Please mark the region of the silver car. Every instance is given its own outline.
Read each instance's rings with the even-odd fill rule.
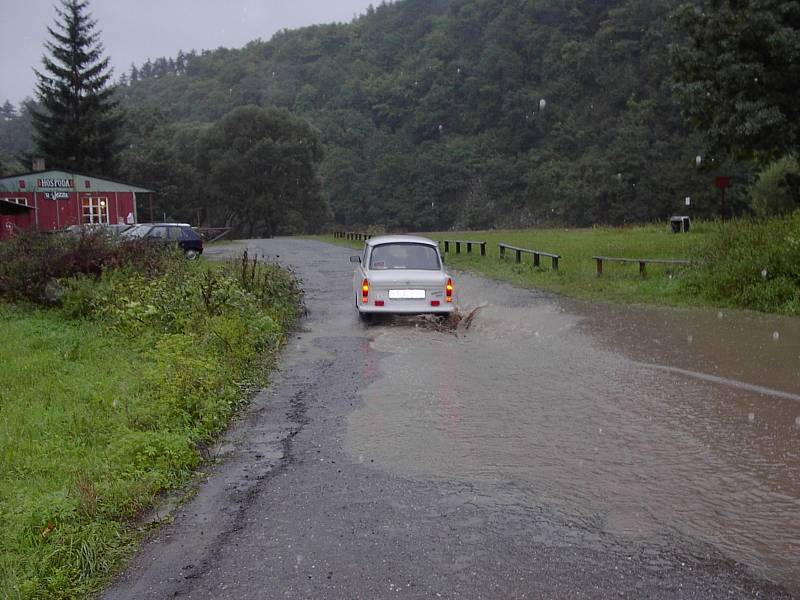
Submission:
[[[425,313],[451,313],[454,309],[455,300],[453,280],[444,269],[438,245],[435,241],[423,237],[402,235],[376,237],[366,241],[361,255],[350,257],[351,262],[356,263],[353,279],[354,300],[355,306],[362,318],[378,313],[420,314]]]

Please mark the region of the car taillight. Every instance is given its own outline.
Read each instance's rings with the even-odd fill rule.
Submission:
[[[362,283],[362,303],[368,303],[369,289],[369,283],[367,279],[364,279]]]
[[[453,284],[451,279],[448,279],[447,282],[445,290],[446,292],[446,302],[451,303],[452,303],[453,297]]]

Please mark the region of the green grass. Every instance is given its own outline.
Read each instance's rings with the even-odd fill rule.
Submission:
[[[154,505],[162,492],[183,486],[201,461],[201,449],[221,433],[254,384],[265,382],[265,364],[273,358],[300,311],[300,295],[295,280],[277,267],[244,260],[223,265],[169,259],[160,275],[150,278],[124,268],[106,273],[100,280],[84,276],[64,281],[63,307],[50,309],[0,303],[0,549],[0,598],[82,598],[97,592],[135,545],[139,532],[133,524],[137,516]]]
[[[670,234],[665,226],[658,225],[626,228],[558,229],[537,229],[498,231],[438,232],[422,234],[435,240],[487,240],[487,257],[481,257],[475,246],[471,255],[466,254],[466,248],[462,245],[461,254],[456,255],[453,243],[445,259],[449,266],[527,287],[547,290],[578,298],[619,302],[682,305],[703,304],[702,299],[687,296],[681,285],[686,269],[648,264],[646,278],[640,278],[637,264],[604,263],[604,275],[597,278],[594,255],[635,258],[691,259],[702,245],[709,228],[702,224],[688,234]],[[551,259],[541,256],[540,268],[532,267],[533,256],[523,255],[523,264],[516,264],[514,252],[507,252],[505,260],[499,258],[498,242],[561,255],[558,272],[551,271]],[[358,248],[361,242],[348,242],[325,235],[323,240]]]
[[[800,314],[800,210],[791,216],[757,221],[746,219],[728,222],[695,222],[689,234],[672,234],[665,223],[621,228],[599,227],[588,229],[536,229],[497,231],[437,232],[423,234],[437,240],[479,240],[487,242],[487,257],[481,257],[476,247],[469,256],[463,244],[461,254],[456,254],[453,243],[445,262],[453,267],[522,286],[550,291],[586,300],[680,306],[706,306],[740,308],[794,315]],[[596,275],[595,255],[614,257],[654,259],[687,259],[695,262],[689,267],[652,264],[646,265],[647,277],[640,277],[638,264],[603,262],[603,276]],[[532,267],[532,256],[523,254],[523,264],[516,264],[514,252],[507,252],[505,261],[499,258],[498,242],[561,255],[558,272],[552,272],[550,258],[541,257],[540,268]],[[318,239],[357,248],[363,244],[324,236]]]
[[[136,479],[123,476],[137,464],[137,453],[146,452],[147,444],[168,446],[183,457],[186,469],[192,465],[185,457],[192,452],[186,440],[167,432],[136,432],[130,427],[126,413],[147,398],[141,386],[139,355],[123,337],[110,335],[96,325],[85,322],[69,322],[52,313],[16,309],[0,304],[0,410],[0,596],[7,598],[37,596],[62,597],[87,594],[97,588],[97,576],[107,572],[128,551],[132,538],[123,534],[119,518],[133,515],[141,508],[150,504],[167,475],[157,470],[144,470]],[[144,443],[130,445],[137,437],[152,438]]]

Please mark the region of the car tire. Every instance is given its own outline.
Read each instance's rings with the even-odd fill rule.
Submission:
[[[185,251],[185,257],[189,260],[195,260],[199,256],[199,252],[198,251],[193,249],[190,249]]]
[[[363,323],[367,324],[371,322],[372,320],[372,314],[359,311],[358,312],[360,321]]]

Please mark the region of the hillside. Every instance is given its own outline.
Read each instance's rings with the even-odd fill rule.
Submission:
[[[703,148],[703,140],[687,128],[671,89],[669,47],[678,38],[669,19],[679,0],[405,0],[373,8],[353,22],[281,32],[268,41],[255,40],[242,49],[219,49],[151,61],[123,76],[119,92],[129,117],[119,175],[160,191],[158,210],[183,219],[227,220],[246,232],[243,216],[220,210],[221,194],[213,199],[198,186],[202,173],[194,157],[202,132],[239,106],[281,107],[311,124],[320,134],[325,156],[319,168],[322,192],[335,224],[350,228],[373,225],[422,230],[555,224],[584,225],[649,221],[683,211],[683,197],[692,196],[694,216],[713,214],[717,206],[712,173],[695,169],[694,158]],[[727,174],[746,176],[739,167],[729,166]],[[303,228],[295,221],[291,227],[278,226],[278,232]]]

